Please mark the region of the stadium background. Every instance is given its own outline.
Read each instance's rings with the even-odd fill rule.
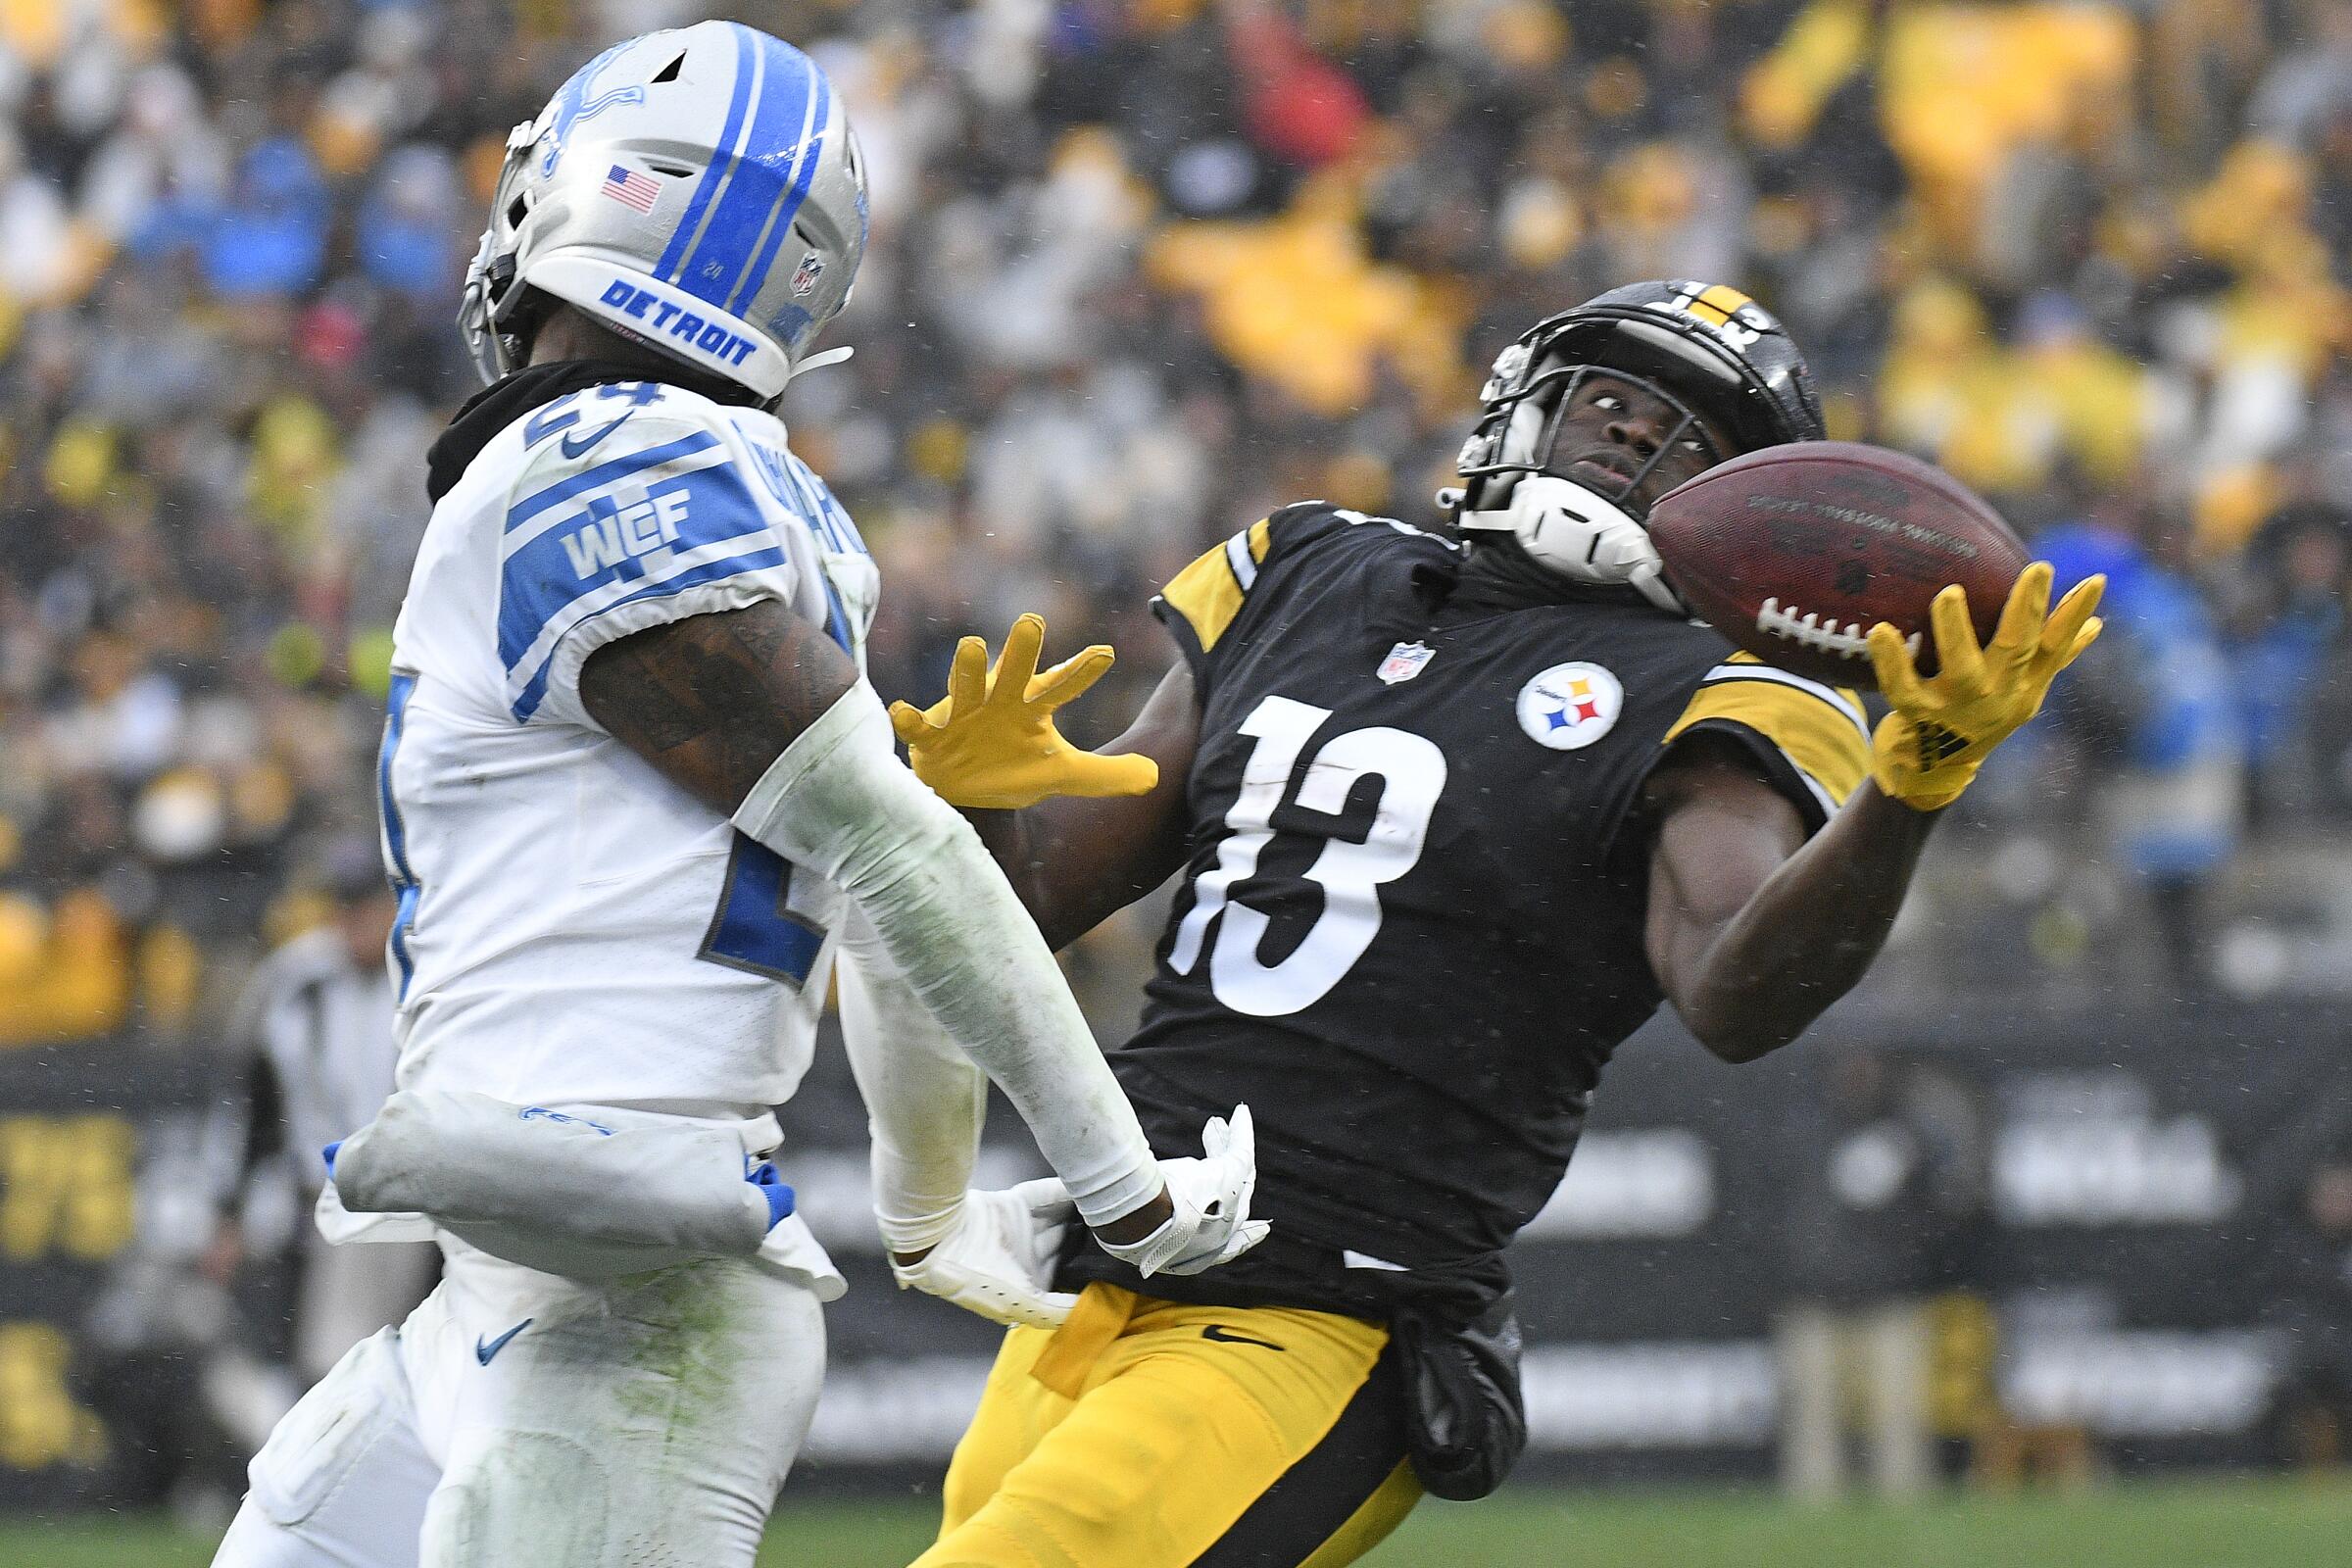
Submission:
[[[1867,1051],[1944,1094],[1978,1195],[1931,1238],[1940,1297],[1937,1409],[1956,1467],[2048,1438],[2066,1470],[2275,1463],[2302,1454],[2278,1413],[2352,1339],[2352,1294],[2305,1199],[2352,1154],[2342,994],[2352,989],[2352,703],[2343,621],[2352,558],[2352,8],[2321,0],[1943,5],[1783,0],[877,1],[714,7],[810,46],[849,98],[873,172],[874,244],[835,341],[858,356],[793,388],[793,441],[858,515],[885,572],[873,675],[886,696],[937,691],[954,636],[1041,609],[1059,638],[1113,641],[1123,662],[1075,721],[1099,740],[1170,657],[1143,603],[1193,553],[1277,503],[1308,495],[1417,518],[1447,470],[1483,365],[1532,318],[1633,276],[1721,277],[1768,301],[1811,353],[1837,434],[1913,448],[1983,489],[2065,569],[2110,572],[2111,636],[1942,833],[1886,960],[1810,1048],[1733,1076],[1662,1026],[1626,1049],[1567,1192],[1527,1246],[1534,1479],[1766,1477],[1779,1394],[1768,1339],[1777,1309],[1815,1278],[1798,1193],[1840,1059]],[[610,37],[707,13],[644,0],[19,0],[0,9],[0,1507],[152,1506],[174,1493],[155,1432],[93,1409],[107,1303],[187,1294],[229,1165],[223,1021],[255,957],[318,916],[320,847],[373,823],[368,780],[392,620],[423,519],[422,449],[472,383],[449,320],[507,130]],[[834,1061],[791,1112],[805,1208],[859,1273],[803,1485],[860,1491],[933,1476],[976,1385],[986,1329],[887,1290],[864,1220],[858,1112]],[[1098,933],[1071,968],[1106,1040],[1125,1027],[1153,928],[1148,910]],[[227,1342],[270,1345],[283,1278],[252,1267],[225,1310],[160,1352],[184,1373]],[[261,1190],[239,1198],[263,1255],[290,1206]]]

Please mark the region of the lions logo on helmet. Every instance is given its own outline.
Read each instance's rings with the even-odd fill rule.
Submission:
[[[1635,492],[1666,450],[1686,436],[1701,442],[1714,463],[1768,446],[1821,438],[1826,433],[1808,367],[1777,318],[1746,295],[1726,285],[1677,279],[1626,285],[1540,322],[1499,355],[1481,392],[1483,410],[1456,462],[1465,485],[1439,496],[1463,529],[1511,532],[1534,559],[1577,581],[1632,585],[1662,610],[1688,612],[1664,577]],[[1665,404],[1679,419],[1642,470],[1608,490],[1546,471],[1560,417],[1584,378],[1597,371],[1632,384]]]
[[[561,88],[536,120],[514,129],[486,228],[468,274],[459,321],[485,381],[507,374],[526,360],[536,297],[558,299],[690,365],[773,400],[806,358],[816,333],[845,306],[868,237],[863,165],[844,109],[825,74],[799,49],[741,24],[710,22],[634,37],[595,58]]]
[[[639,105],[645,101],[646,87],[635,83],[612,87],[599,93],[593,92],[595,79],[605,64],[629,46],[623,43],[595,58],[564,84],[541,119],[550,126],[535,142],[544,148],[539,172],[542,176],[552,174],[576,122],[616,105]]]

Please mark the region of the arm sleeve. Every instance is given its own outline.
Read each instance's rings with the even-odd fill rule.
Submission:
[[[868,1112],[875,1211],[886,1238],[896,1250],[912,1251],[934,1244],[970,1184],[985,1113],[987,1079],[956,1046],[901,973],[872,922],[854,908],[843,930],[839,973],[842,1021],[848,1059]]]
[[[894,752],[890,722],[871,688],[860,681],[796,739],[754,787],[733,818],[745,833],[838,885],[871,921],[882,948],[946,1035],[1004,1090],[1090,1226],[1100,1226],[1139,1208],[1164,1185],[1156,1161],[1040,932],[968,823],[919,782]]]
[[[576,695],[579,668],[597,648],[654,625],[776,598],[826,623],[846,642],[848,634],[816,569],[807,529],[738,457],[717,416],[683,409],[675,414],[642,411],[575,456],[565,455],[570,433],[550,432],[523,472],[505,514],[500,549],[496,639],[509,713],[518,724],[552,718],[595,728]]]
[[[241,1109],[243,1124],[236,1165],[215,1197],[215,1212],[222,1221],[235,1217],[256,1175],[265,1163],[286,1150],[286,1136],[282,1089],[274,1066],[267,1053],[257,1050],[248,1059],[243,1076]]]
[[[270,1013],[288,993],[281,959],[268,958],[248,978],[236,1000],[223,1036],[227,1046],[220,1076],[235,1083],[234,1096],[223,1096],[223,1104],[234,1106],[235,1166],[222,1172],[220,1190],[215,1195],[217,1210],[224,1217],[236,1212],[258,1169],[286,1147],[284,1090],[269,1049],[267,1034]]]
[[[1709,671],[1663,741],[1666,747],[1692,731],[1723,732],[1746,746],[1768,779],[1796,806],[1811,831],[1818,831],[1867,776],[1870,763],[1870,730],[1857,694],[1779,670],[1741,652]]]

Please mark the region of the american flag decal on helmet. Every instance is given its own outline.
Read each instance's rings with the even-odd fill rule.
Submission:
[[[643,172],[615,165],[611,168],[601,187],[603,194],[643,214],[650,214],[660,194],[661,187],[653,177]]]

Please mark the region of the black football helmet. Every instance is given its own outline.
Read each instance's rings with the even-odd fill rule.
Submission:
[[[1776,318],[1743,293],[1725,285],[1660,279],[1622,286],[1540,322],[1501,353],[1481,392],[1483,410],[1456,462],[1464,485],[1438,497],[1462,529],[1512,531],[1535,559],[1579,581],[1633,584],[1661,609],[1680,606],[1659,573],[1635,492],[1680,440],[1696,439],[1714,464],[1760,448],[1825,436],[1819,402],[1806,362]],[[1680,421],[1632,476],[1603,488],[1548,473],[1560,423],[1580,382],[1597,371],[1631,383],[1672,408]]]

